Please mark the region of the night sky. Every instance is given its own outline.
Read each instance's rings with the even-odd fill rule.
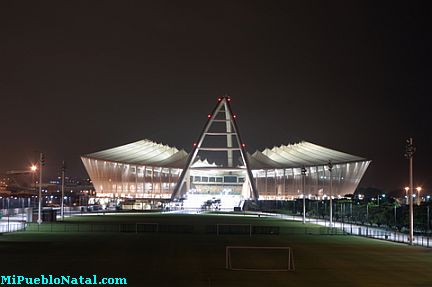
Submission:
[[[190,151],[218,97],[229,92],[248,151],[305,140],[373,160],[360,185],[391,189],[405,186],[408,181],[408,161],[403,158],[405,139],[412,136],[417,147],[414,162],[416,183],[431,193],[432,132],[430,115],[431,73],[431,7],[421,2],[407,1],[400,5],[394,1],[147,1],[0,1],[0,89],[1,103],[0,172],[26,168],[37,156],[37,151],[46,152],[47,176],[56,176],[63,159],[67,161],[69,176],[87,176],[79,156],[85,154],[146,138]]]

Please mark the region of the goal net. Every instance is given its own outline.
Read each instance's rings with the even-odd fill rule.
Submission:
[[[247,235],[251,236],[252,234],[252,225],[250,224],[217,224],[216,227],[216,233],[218,236],[221,235]]]
[[[156,232],[159,232],[159,224],[157,223],[136,223],[136,233]]]
[[[294,260],[292,249],[289,247],[269,247],[247,246],[226,246],[226,269],[238,271],[295,271]]]

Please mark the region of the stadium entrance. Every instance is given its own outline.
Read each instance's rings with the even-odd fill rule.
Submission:
[[[218,170],[210,170],[206,171],[200,170],[192,170],[189,178],[190,184],[189,191],[184,196],[184,207],[196,209],[199,208],[206,210],[228,210],[232,211],[234,207],[238,207],[242,208],[243,201],[249,198],[250,194],[246,178],[243,172],[225,172]]]

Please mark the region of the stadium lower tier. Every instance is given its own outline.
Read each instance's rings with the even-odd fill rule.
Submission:
[[[252,170],[253,177],[258,191],[260,200],[279,200],[300,198],[304,195],[309,198],[325,198],[331,195],[335,197],[342,197],[346,195],[353,194],[364,173],[371,161],[359,161],[359,162],[335,164],[331,174],[325,165],[306,167],[306,173],[303,177],[300,168],[268,169]],[[127,198],[170,198],[179,179],[182,169],[128,164],[98,160],[82,157],[83,162],[89,174],[96,191],[98,197]],[[211,194],[240,195],[245,199],[251,199],[252,195],[245,171],[228,172],[196,171],[191,170],[186,179],[186,183],[178,198],[184,197],[188,194]],[[302,184],[304,178],[304,193]]]

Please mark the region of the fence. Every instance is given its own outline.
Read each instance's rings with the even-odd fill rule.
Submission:
[[[329,232],[332,230],[338,234],[352,235],[365,237],[384,240],[408,244],[409,242],[408,234],[389,229],[357,224],[351,222],[347,222],[333,221],[333,225],[331,228],[329,221],[321,219],[313,218],[307,218],[307,222],[320,225],[329,228],[329,231],[324,232]],[[432,237],[430,236],[419,234],[414,235],[413,245],[432,248]],[[265,215],[272,216],[278,218],[291,220],[296,221],[301,221],[303,220],[301,216],[279,214],[269,213],[265,213]]]
[[[227,235],[246,235],[250,236],[269,235],[352,235],[385,240],[402,243],[409,243],[408,234],[382,228],[361,225],[357,224],[340,222],[333,222],[333,226],[329,228],[329,222],[321,219],[312,219],[308,218],[308,222],[320,225],[322,227],[297,227],[262,225],[251,225],[247,228],[237,225],[232,224],[196,225],[178,225],[160,224],[156,222],[148,223],[76,223],[58,222],[38,224],[34,223],[11,222],[7,224],[4,222],[0,222],[0,233],[11,232],[23,230],[34,232],[110,232],[133,233],[175,233],[192,234],[196,233]],[[425,247],[432,247],[432,237],[423,235],[415,235],[413,244]],[[259,215],[298,221],[303,219],[298,216],[290,216],[279,214],[265,213]],[[218,225],[223,226],[220,231]]]
[[[363,227],[359,227],[351,231],[346,231],[347,234],[350,234],[365,237],[384,240],[401,243],[409,244],[409,238],[407,234],[402,233],[389,230],[384,230],[375,228]],[[432,237],[420,235],[415,235],[413,238],[413,245],[431,248],[432,246]]]
[[[30,213],[32,212],[32,208],[31,207],[27,207],[25,208],[17,208],[5,209],[1,209],[0,212],[1,213],[3,217],[12,216],[20,215]]]
[[[8,222],[10,223],[5,222],[4,223],[0,223],[0,234],[11,232],[15,232],[25,230],[26,225],[25,223],[17,222]]]
[[[268,225],[238,224],[224,224],[202,225],[165,224],[155,222],[149,223],[72,223],[55,222],[51,223],[44,223],[40,224],[34,223],[22,223],[25,230],[31,232],[102,232],[125,233],[171,233],[194,234],[211,234],[220,236],[235,235],[255,236],[266,235],[341,235],[348,234],[342,230],[336,228],[316,227],[284,227]]]

